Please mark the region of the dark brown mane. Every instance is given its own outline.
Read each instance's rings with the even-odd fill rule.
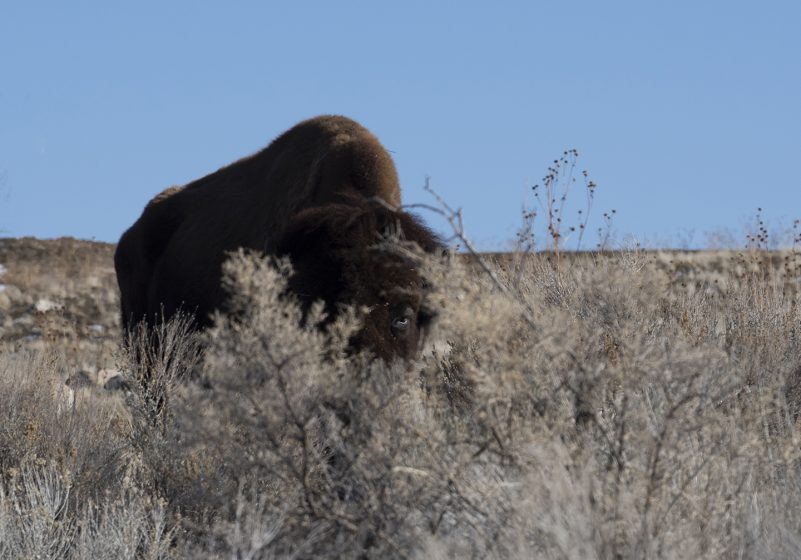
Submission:
[[[332,248],[340,247],[361,248],[365,249],[378,243],[382,238],[396,236],[398,240],[416,243],[424,252],[436,252],[443,244],[434,233],[420,222],[414,215],[397,210],[393,210],[381,202],[356,198],[345,203],[337,203],[305,209],[292,217],[276,245],[276,254],[291,254],[296,253],[311,240],[327,244]]]
[[[380,305],[388,298],[386,286],[396,289],[407,289],[414,294],[422,290],[422,279],[415,269],[412,261],[384,246],[387,241],[410,244],[429,253],[441,252],[442,245],[438,238],[415,217],[400,211],[394,211],[380,202],[363,200],[352,204],[332,204],[308,209],[295,216],[290,222],[275,251],[276,255],[288,255],[297,271],[290,280],[290,288],[299,298],[306,310],[314,299],[323,299],[330,316],[335,316],[338,304],[355,304]],[[380,355],[392,355],[384,340],[377,339],[366,342]],[[433,314],[426,309],[420,317],[420,328],[426,328]]]

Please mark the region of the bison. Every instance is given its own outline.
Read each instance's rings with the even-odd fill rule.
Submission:
[[[413,263],[399,252],[382,250],[377,243],[390,232],[430,253],[441,251],[441,241],[415,217],[399,209],[401,198],[397,173],[392,158],[376,137],[357,122],[341,116],[321,116],[297,124],[260,151],[182,187],[171,187],[150,200],[139,219],[122,235],[115,253],[115,267],[121,295],[122,324],[126,334],[141,322],[150,327],[181,312],[191,314],[196,329],[209,326],[214,310],[225,311],[226,294],[222,284],[222,265],[228,253],[244,247],[271,256],[289,256],[294,269],[288,287],[306,311],[316,299],[323,301],[330,318],[335,316],[342,303],[369,308],[360,331],[350,342],[353,349],[368,349],[384,360],[415,357],[424,331],[433,316],[424,305],[424,281]]]

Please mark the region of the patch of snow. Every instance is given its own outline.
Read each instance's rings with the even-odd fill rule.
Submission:
[[[0,275],[2,275],[6,273],[7,272],[7,268],[4,265],[0,264]]]
[[[99,324],[93,324],[88,326],[88,328],[90,332],[97,334],[101,334],[105,331],[105,327],[103,325]]]
[[[4,292],[6,289],[6,285],[4,284],[0,284],[0,293]]]

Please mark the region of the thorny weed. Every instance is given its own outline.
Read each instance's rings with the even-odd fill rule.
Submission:
[[[529,253],[541,249],[551,253],[557,267],[561,261],[561,253],[566,250],[569,239],[575,235],[576,239],[575,250],[580,252],[590,221],[597,185],[590,177],[587,169],[581,172],[584,189],[585,201],[583,207],[576,209],[575,225],[570,224],[566,215],[570,194],[577,181],[577,169],[579,154],[575,148],[564,151],[560,158],[554,160],[541,182],[531,187],[537,208],[531,209],[523,207],[522,222],[516,236],[515,253]],[[603,225],[597,229],[598,241],[595,248],[602,251],[611,249],[613,219],[618,210],[613,209],[603,213]],[[543,236],[545,240],[543,244],[539,244],[536,219],[541,213],[545,219]]]

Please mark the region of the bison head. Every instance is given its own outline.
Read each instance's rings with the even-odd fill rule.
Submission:
[[[426,283],[412,258],[388,245],[387,239],[415,243],[421,250],[431,253],[441,251],[442,245],[435,235],[412,216],[404,212],[392,210],[378,203],[366,202],[359,204],[331,204],[307,209],[299,213],[290,221],[276,247],[274,254],[289,256],[295,272],[289,281],[289,288],[299,299],[305,312],[315,300],[324,300],[329,319],[333,319],[344,303],[368,310],[361,329],[350,341],[355,350],[366,348],[385,360],[414,357],[418,351],[423,337],[434,316],[425,303]]]

